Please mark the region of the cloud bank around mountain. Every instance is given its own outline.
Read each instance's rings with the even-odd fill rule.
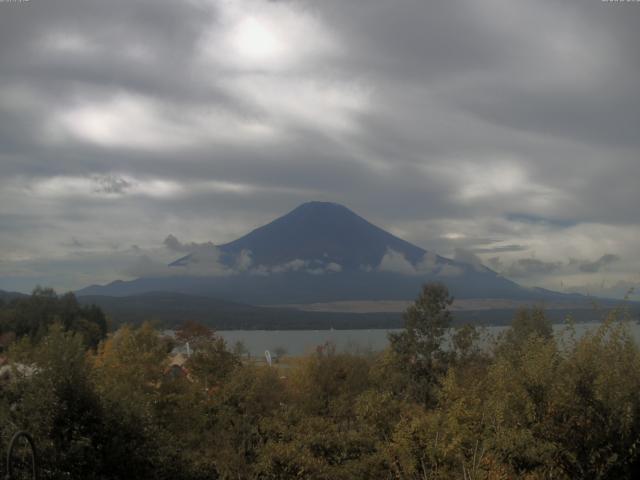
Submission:
[[[640,176],[640,97],[637,93],[640,8],[633,4],[569,1],[510,2],[505,0],[428,2],[346,2],[198,0],[177,3],[164,0],[62,0],[54,2],[0,3],[0,288],[28,291],[38,282],[64,289],[117,279],[141,257],[133,246],[145,251],[150,261],[135,267],[153,269],[169,256],[159,239],[173,232],[196,243],[223,244],[312,198],[343,203],[382,227],[430,251],[453,258],[457,248],[475,254],[482,263],[518,278],[523,284],[585,291],[609,293],[609,286],[639,283],[640,259],[635,248],[640,232],[637,180]],[[389,254],[383,268],[406,269],[401,259]]]

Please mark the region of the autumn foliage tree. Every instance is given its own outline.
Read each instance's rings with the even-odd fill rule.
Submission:
[[[42,478],[126,479],[131,478],[175,479],[352,480],[367,478],[419,480],[596,479],[636,479],[640,471],[640,351],[627,323],[614,315],[580,335],[573,323],[554,331],[543,310],[535,307],[516,312],[512,326],[491,339],[472,326],[449,329],[451,298],[444,286],[426,284],[416,302],[405,312],[405,329],[391,336],[389,348],[379,353],[351,354],[326,343],[303,357],[289,357],[286,363],[269,366],[229,351],[223,339],[205,326],[187,323],[178,333],[179,342],[189,342],[193,350],[186,364],[189,375],[167,376],[173,342],[149,324],[122,327],[93,348],[72,324],[55,322],[34,335],[22,334],[6,353],[11,374],[0,379],[0,441],[6,443],[16,428],[32,431],[42,455]],[[45,313],[58,301],[45,295],[30,306]],[[68,297],[67,306],[74,312],[73,301]]]

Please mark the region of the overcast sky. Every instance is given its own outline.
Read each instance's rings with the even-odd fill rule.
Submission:
[[[486,265],[523,284],[606,295],[620,295],[640,282],[640,52],[640,2],[618,3],[598,0],[544,1],[490,0],[390,1],[42,0],[0,1],[0,289],[29,291],[38,283],[64,290],[131,277],[141,257],[163,262],[180,257],[163,243],[170,233],[181,242],[227,242],[311,199],[340,202],[378,225],[422,247],[445,256],[478,256]]]

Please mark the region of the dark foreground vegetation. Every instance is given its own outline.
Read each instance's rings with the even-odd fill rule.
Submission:
[[[320,346],[314,354],[267,367],[229,350],[222,340],[206,328],[190,323],[178,332],[178,342],[188,342],[193,352],[182,368],[170,368],[174,340],[161,337],[149,323],[136,328],[124,326],[107,337],[105,320],[100,309],[79,306],[72,296],[57,297],[49,290],[39,290],[28,300],[13,301],[0,308],[0,330],[6,350],[0,354],[11,373],[0,379],[0,443],[5,447],[11,434],[20,428],[32,432],[40,451],[43,479],[483,479],[632,479],[640,475],[640,352],[628,331],[623,312],[613,312],[599,327],[580,339],[573,336],[570,322],[561,340],[553,337],[549,322],[542,309],[521,310],[505,333],[481,349],[480,332],[470,325],[455,329],[451,348],[444,348],[444,337],[451,322],[449,294],[443,286],[429,284],[405,315],[405,330],[390,337],[390,347],[380,354],[356,355],[336,352],[331,345]]]

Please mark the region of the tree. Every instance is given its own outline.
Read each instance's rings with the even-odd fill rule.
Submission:
[[[210,328],[195,321],[188,320],[183,323],[179,330],[176,331],[176,340],[182,343],[189,343],[192,348],[198,348],[199,345],[208,343],[216,338],[215,332]]]
[[[2,396],[12,395],[9,421],[19,428],[33,433],[43,463],[42,470],[47,478],[91,478],[102,469],[101,458],[94,452],[104,451],[106,438],[103,434],[103,412],[100,401],[91,381],[90,366],[86,359],[85,346],[80,334],[63,330],[62,325],[55,324],[50,327],[49,332],[36,346],[29,346],[26,338],[10,352],[12,357],[21,362],[28,362],[29,367],[18,381],[9,388],[14,392],[2,392]]]
[[[193,374],[195,378],[202,382],[206,388],[212,387],[217,385],[221,382],[237,367],[241,364],[239,357],[234,353],[228,350],[225,342],[223,338],[214,335],[212,338],[206,341],[199,341],[195,350],[186,363],[186,365]]]
[[[237,357],[241,359],[244,355],[249,356],[250,353],[244,342],[241,340],[237,340],[234,344],[232,350],[232,351]]]
[[[81,306],[72,292],[59,296],[50,288],[35,287],[31,296],[23,298],[14,299],[3,307],[0,306],[0,333],[13,332],[17,338],[28,337],[37,342],[46,336],[50,327],[55,324],[60,324],[65,331],[71,331],[80,333],[86,346],[94,348],[107,336],[107,318],[100,308],[94,305],[88,306]]]
[[[544,342],[549,342],[553,340],[553,331],[552,326],[543,309],[538,306],[530,308],[520,308],[516,313],[512,322],[511,327],[498,337],[498,343],[495,353],[500,356],[508,356],[513,363],[518,363],[521,359],[523,350],[527,348],[530,340],[534,337]]]
[[[465,361],[479,353],[477,343],[480,337],[480,333],[474,325],[470,324],[466,324],[457,328],[452,336],[452,346],[458,361]]]
[[[209,409],[202,420],[203,426],[201,442],[209,451],[204,456],[214,463],[219,478],[225,479],[256,478],[274,478],[256,475],[254,471],[256,462],[267,439],[268,429],[262,424],[283,408],[285,400],[284,386],[276,369],[247,365],[239,367],[221,386],[219,390],[210,398]]]
[[[282,346],[278,346],[273,350],[276,357],[276,363],[280,363],[279,362],[287,353],[287,349]]]
[[[443,338],[451,323],[452,318],[449,308],[453,301],[446,286],[438,283],[424,284],[421,293],[414,303],[404,313],[405,329],[400,333],[389,335],[391,349],[393,353],[396,366],[408,376],[407,386],[415,399],[424,404],[430,404],[434,399],[433,387],[438,384],[439,380],[446,370],[446,359],[447,355],[442,348]]]
[[[105,412],[105,425],[110,447],[103,451],[104,461],[114,473],[110,478],[175,478],[174,470],[181,467],[176,439],[167,424],[182,428],[189,423],[186,415],[181,415],[184,411],[196,413],[196,409],[185,402],[175,402],[181,409],[172,406],[174,398],[162,390],[163,374],[167,366],[170,343],[159,335],[148,322],[135,329],[127,326],[121,328],[102,344],[92,359],[94,383]]]
[[[512,323],[510,333],[512,340],[517,342],[524,340],[529,336],[534,334],[546,340],[552,339],[553,331],[551,323],[547,318],[543,308],[539,306],[535,306],[529,309],[523,308],[518,310]]]

